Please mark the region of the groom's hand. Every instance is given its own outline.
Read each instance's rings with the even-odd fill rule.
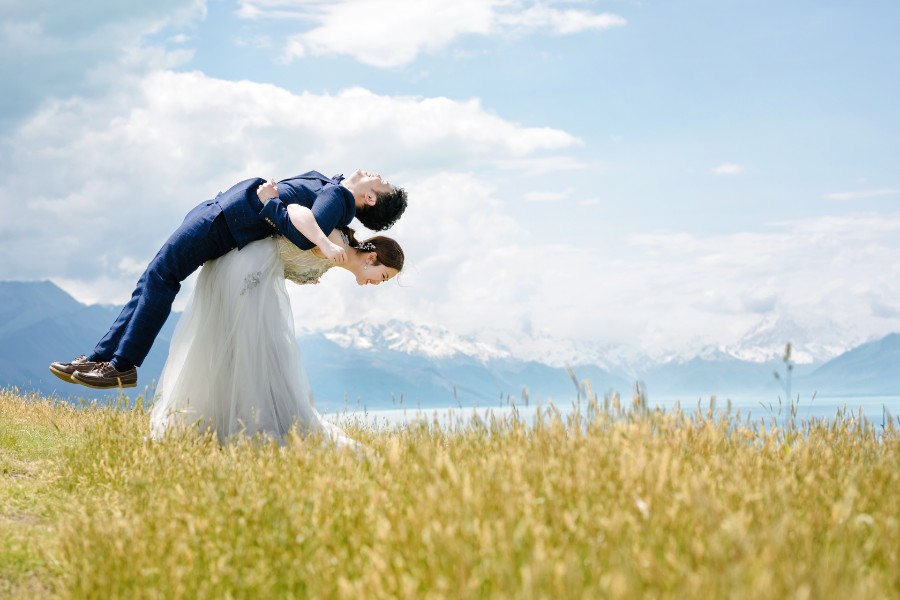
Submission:
[[[347,260],[346,252],[343,246],[334,243],[326,239],[319,247],[322,253],[335,265],[342,264]]]
[[[270,178],[267,182],[261,185],[257,190],[258,197],[264,206],[272,198],[278,197],[278,193],[277,186],[274,180]]]

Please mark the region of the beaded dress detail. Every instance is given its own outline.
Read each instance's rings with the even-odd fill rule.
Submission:
[[[299,284],[307,284],[316,282],[333,265],[329,259],[316,256],[312,251],[302,250],[282,236],[276,236],[279,257],[284,265],[284,274],[285,278]],[[348,242],[347,237],[342,234],[346,246]]]

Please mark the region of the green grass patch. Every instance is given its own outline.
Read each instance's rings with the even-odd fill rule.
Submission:
[[[586,417],[548,412],[531,427],[515,417],[469,421],[447,429],[421,424],[385,431],[353,425],[351,433],[367,445],[364,454],[338,450],[318,440],[293,437],[282,445],[244,439],[221,447],[213,439],[188,433],[158,443],[147,442],[148,418],[145,410],[67,406],[11,393],[0,394],[0,452],[5,486],[0,496],[0,595],[123,598],[486,598],[799,597],[888,598],[900,595],[900,436],[895,426],[879,429],[848,414],[827,422],[805,423],[793,430],[752,426],[733,415],[650,411],[637,401],[632,410],[594,400]]]

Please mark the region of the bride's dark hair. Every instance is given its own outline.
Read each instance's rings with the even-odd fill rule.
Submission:
[[[396,269],[398,272],[402,270],[405,259],[403,251],[399,244],[391,238],[384,236],[375,236],[360,243],[355,237],[355,229],[348,227],[337,228],[347,236],[349,245],[358,252],[376,252],[376,264]]]

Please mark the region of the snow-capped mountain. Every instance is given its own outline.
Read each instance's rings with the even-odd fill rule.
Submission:
[[[477,336],[456,334],[443,327],[394,320],[381,324],[359,322],[320,333],[327,339],[341,347],[362,350],[386,350],[437,359],[460,357],[470,358],[484,364],[494,360],[531,361],[555,368],[590,365],[632,376],[661,365],[685,363],[697,359],[711,362],[737,360],[755,363],[767,363],[783,360],[786,344],[790,341],[792,349],[791,360],[800,366],[821,364],[866,341],[853,338],[830,322],[809,328],[785,318],[765,317],[734,344],[712,345],[697,342],[679,350],[659,349],[652,353],[631,346],[600,341],[568,340],[545,334],[523,334],[495,331],[483,331]]]
[[[340,347],[362,350],[386,350],[437,359],[458,358],[470,358],[483,364],[498,360],[512,360],[537,363],[555,368],[590,365],[610,370],[627,370],[636,362],[643,364],[647,360],[644,355],[625,346],[607,343],[560,339],[545,335],[525,335],[500,332],[483,332],[478,336],[456,334],[444,327],[392,320],[382,324],[359,322],[319,333]],[[308,336],[315,331],[305,330],[301,333]]]
[[[405,366],[395,372],[394,389],[411,389],[411,382],[428,379],[445,392],[453,388],[453,398],[478,398],[480,402],[498,390],[508,393],[527,388],[537,397],[541,389],[545,397],[559,398],[570,392],[571,381],[565,367],[572,367],[580,380],[588,378],[597,389],[611,389],[627,393],[636,382],[643,382],[654,394],[673,395],[690,394],[777,393],[777,386],[772,374],[781,368],[787,341],[792,343],[791,361],[796,364],[797,384],[805,384],[813,391],[824,391],[810,374],[818,366],[826,364],[850,344],[841,340],[836,329],[832,328],[815,338],[794,322],[767,318],[732,346],[703,345],[695,340],[693,350],[674,351],[661,349],[655,355],[617,344],[564,340],[546,335],[517,335],[483,331],[482,336],[461,336],[439,326],[429,326],[394,320],[384,324],[358,323],[319,333],[300,340],[303,346],[315,344],[315,337],[326,340],[339,349],[356,352],[359,360],[381,360],[383,370],[401,362]],[[889,389],[892,381],[877,368],[871,373],[858,366],[857,371],[866,374],[866,387],[856,391]],[[316,384],[326,390],[331,383],[324,378]],[[828,388],[840,389],[833,376],[828,382]],[[350,394],[365,397],[365,391],[361,387]],[[312,372],[328,368],[325,363],[313,368]],[[353,374],[348,371],[341,376],[349,382]],[[436,391],[430,397],[437,397],[444,392]]]
[[[592,365],[608,370],[629,371],[634,365],[646,362],[646,356],[635,348],[626,345],[600,341],[570,340],[557,337],[544,333],[526,334],[497,331],[487,331],[480,334],[495,347],[501,348],[511,356],[519,360],[532,361],[556,368]]]
[[[795,373],[816,390],[810,372],[851,348],[835,327],[827,327],[815,337],[794,321],[782,319],[764,319],[733,345],[703,345],[695,340],[692,349],[671,350],[661,349],[654,354],[617,344],[565,340],[546,335],[517,335],[483,331],[480,336],[461,336],[439,326],[430,326],[395,320],[382,324],[358,323],[315,334],[338,347],[376,358],[387,353],[405,354],[410,369],[422,367],[423,361],[443,373],[456,373],[441,385],[462,390],[464,380],[479,381],[481,388],[497,389],[536,388],[539,381],[556,381],[555,387],[545,389],[558,395],[567,386],[566,367],[572,366],[580,378],[590,379],[598,388],[629,390],[638,380],[658,394],[707,393],[764,392],[773,386],[773,371],[781,368],[786,342],[792,343],[791,361],[798,367]],[[874,373],[867,381],[872,389],[883,389],[871,383],[882,379],[886,385],[890,381]],[[411,369],[404,376],[416,377]],[[829,387],[838,385],[830,380]],[[475,388],[467,390],[474,395]]]
[[[787,343],[791,343],[791,360],[797,364],[821,364],[843,353],[864,341],[854,337],[832,322],[812,323],[801,324],[792,319],[768,316],[762,319],[758,325],[750,330],[734,344],[722,347],[721,352],[732,357],[751,362],[760,363],[783,359]]]
[[[459,356],[466,356],[483,363],[495,359],[509,358],[510,352],[469,337],[459,336],[442,327],[431,326],[395,320],[379,325],[362,322],[336,328],[322,333],[325,338],[343,348],[353,348],[361,350],[380,349],[433,358],[449,358]]]
[[[437,406],[497,403],[498,399],[526,395],[537,401],[541,399],[567,400],[576,392],[568,366],[572,367],[579,381],[590,380],[593,389],[628,394],[637,381],[645,383],[651,394],[695,396],[739,394],[771,394],[774,370],[780,370],[786,342],[792,342],[792,361],[797,364],[795,383],[823,395],[841,393],[863,395],[900,393],[899,335],[895,334],[860,344],[830,324],[812,324],[765,318],[732,346],[704,346],[696,342],[686,350],[656,349],[653,354],[619,344],[565,340],[543,333],[519,334],[489,331],[463,336],[440,326],[411,323],[397,319],[383,324],[358,323],[325,331],[299,331],[298,339],[318,405],[327,410],[339,410],[348,403],[362,403],[369,407],[390,406],[395,400],[406,405]],[[50,282],[0,282],[0,386],[11,385],[64,397],[85,394],[84,389],[64,384],[47,372],[47,364],[62,357],[75,356],[91,346],[119,311],[118,307],[84,306]],[[135,393],[153,393],[152,386],[162,367],[178,314],[172,315],[141,369],[140,387]]]

